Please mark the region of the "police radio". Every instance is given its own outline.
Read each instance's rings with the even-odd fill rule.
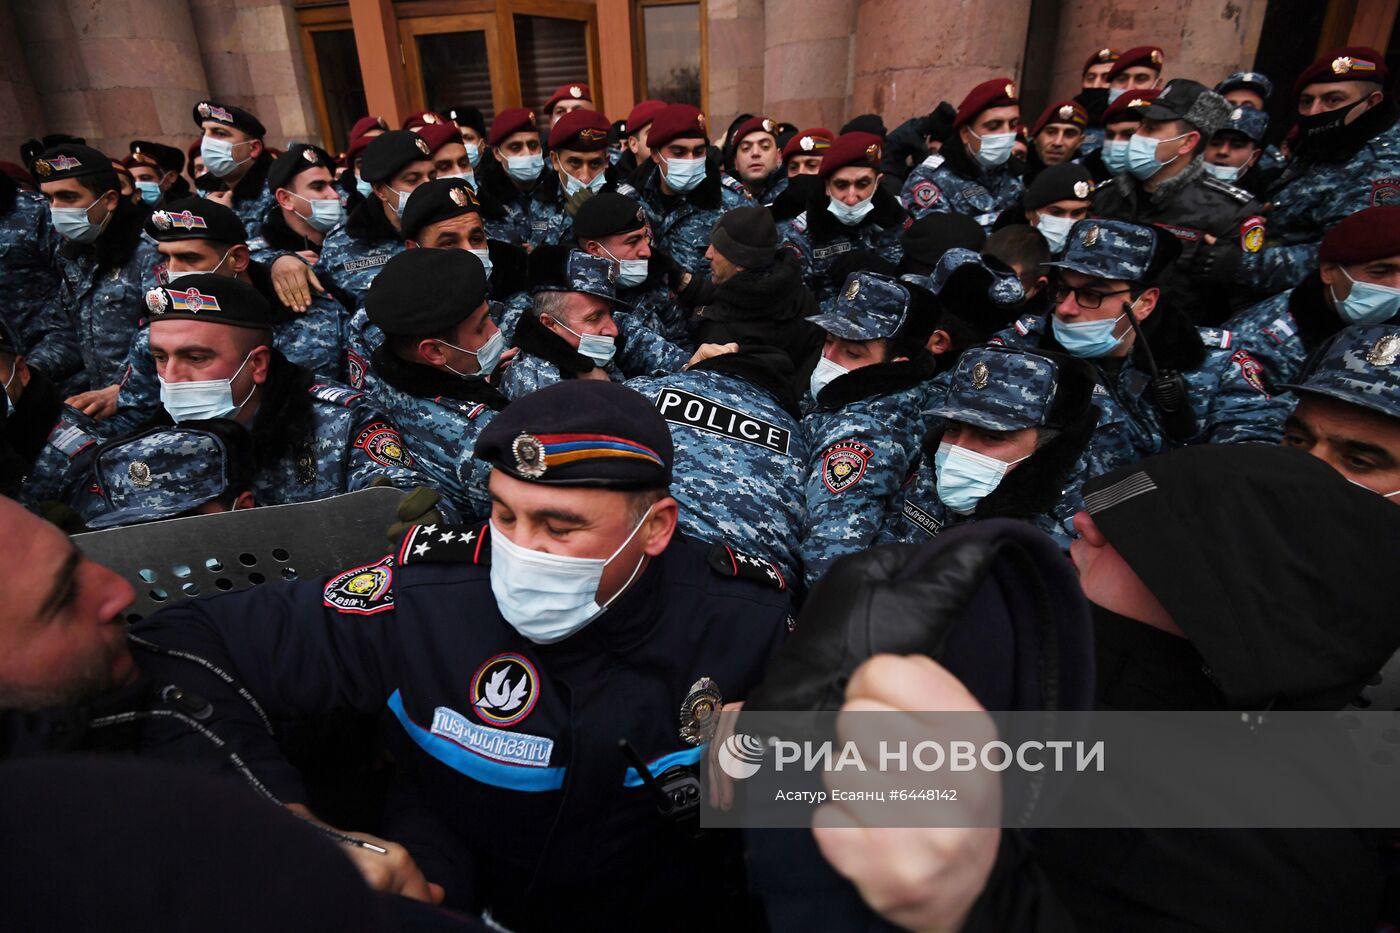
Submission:
[[[658,811],[676,823],[683,824],[693,820],[698,813],[701,797],[701,785],[697,775],[693,769],[678,765],[667,769],[658,776],[654,776],[636,749],[625,738],[619,740],[619,749],[642,781],[656,799]]]
[[[1142,348],[1151,375],[1149,389],[1153,401],[1161,416],[1166,433],[1171,439],[1184,442],[1194,436],[1198,429],[1197,417],[1190,402],[1188,386],[1184,374],[1173,370],[1159,370],[1155,358],[1130,304],[1127,310],[1127,317],[1136,336],[1136,344]]]

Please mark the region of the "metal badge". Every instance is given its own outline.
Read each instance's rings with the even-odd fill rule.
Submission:
[[[210,103],[206,102],[200,102],[197,106],[197,112],[201,118],[209,118],[211,111]]]
[[[449,188],[449,197],[458,207],[465,207],[467,204],[467,198],[463,188],[456,186]]]
[[[1092,247],[1096,245],[1100,238],[1101,234],[1101,229],[1097,226],[1090,226],[1087,230],[1083,238],[1083,246],[1088,247]]]
[[[697,124],[700,128],[704,129],[706,125],[706,119],[704,113],[697,113],[696,120]]]
[[[1073,106],[1067,104],[1060,107],[1057,113],[1060,119],[1067,121],[1072,119],[1074,115],[1074,110]]]
[[[1138,98],[1129,102],[1127,106],[1130,108],[1146,107],[1151,106],[1152,102],[1150,99],[1144,98]]]
[[[1153,65],[1160,66],[1163,62],[1163,58],[1161,52],[1155,49],[1150,54],[1150,60]]]
[[[1104,48],[1099,50],[1096,56],[1099,62],[1106,62],[1111,60],[1113,54],[1111,49],[1107,48]]]
[[[868,162],[878,162],[882,154],[881,146],[878,144],[872,144],[865,149],[865,154]]]
[[[814,138],[810,136],[803,136],[798,144],[803,151],[809,152],[813,150],[816,144]]]
[[[516,469],[521,475],[531,479],[537,479],[545,475],[547,468],[543,446],[541,442],[533,436],[528,434],[521,434],[512,442],[512,452],[516,461]]]
[[[971,374],[971,384],[974,389],[982,389],[986,387],[990,380],[990,371],[986,364],[982,362],[978,362],[973,368]]]
[[[154,212],[151,216],[151,222],[154,227],[161,231],[168,231],[173,225],[173,221],[169,213],[163,210],[159,210]]]
[[[1009,83],[1005,85],[1004,92],[1006,97],[1015,99],[1016,95],[1016,89],[1014,84]]]
[[[129,464],[127,473],[129,478],[133,485],[143,488],[148,487],[152,484],[152,474],[148,465],[142,461],[134,461]]]
[[[309,486],[315,483],[317,472],[317,463],[314,453],[310,447],[303,447],[297,458],[296,467],[298,480],[302,485]]]
[[[536,118],[536,114],[533,110],[528,112],[528,119],[532,122],[536,121],[537,117]]]
[[[1365,360],[1373,366],[1390,366],[1400,359],[1400,334],[1387,334],[1379,339],[1365,354]]]
[[[305,161],[314,164],[318,163],[318,157],[314,150],[309,147],[301,149],[301,154]]]
[[[422,115],[422,119],[425,124],[432,125],[437,124],[441,122],[437,116],[431,112],[427,112]]]
[[[418,137],[415,141],[415,145],[422,154],[429,155],[430,151],[425,141]]]
[[[1232,121],[1239,121],[1243,115],[1243,109],[1236,107],[1231,113],[1229,119]]]
[[[852,279],[843,296],[845,300],[850,301],[855,299],[859,293],[860,283],[858,279]]]
[[[164,313],[169,303],[169,298],[164,289],[157,287],[149,290],[146,294],[146,305],[149,311],[154,314],[159,314]]]
[[[718,722],[718,716],[723,701],[719,689],[711,678],[703,676],[693,684],[680,709],[680,738],[686,743],[698,746],[710,741]]]
[[[1073,188],[1073,192],[1077,198],[1084,199],[1088,197],[1091,189],[1089,182],[1082,180],[1075,182]]]
[[[40,159],[35,161],[33,167],[35,172],[42,177],[47,177],[53,173],[53,169],[51,165],[47,160]]]
[[[1353,60],[1350,56],[1340,56],[1332,61],[1331,66],[1332,72],[1337,75],[1344,75],[1352,68]]]
[[[776,133],[776,126],[771,119],[764,118],[761,125],[764,131],[770,133]]]
[[[569,89],[569,95],[575,99],[582,99],[582,89],[578,86],[571,86]]]

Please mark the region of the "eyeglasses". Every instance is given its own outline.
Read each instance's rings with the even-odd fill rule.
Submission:
[[[1060,283],[1056,283],[1051,290],[1052,305],[1058,306],[1072,293],[1075,297],[1076,302],[1082,309],[1093,310],[1100,308],[1103,299],[1119,295],[1130,294],[1131,289],[1123,289],[1109,292],[1095,291],[1086,286],[1074,287]]]

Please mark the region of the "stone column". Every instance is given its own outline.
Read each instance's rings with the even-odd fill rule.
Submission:
[[[1084,60],[1096,49],[1109,46],[1120,50],[1139,45],[1157,44],[1163,48],[1165,60],[1163,78],[1186,77],[1211,87],[1229,73],[1251,67],[1261,34],[1266,5],[1262,3],[1241,3],[1236,0],[1063,0],[1053,76],[1054,98],[1077,94]]]
[[[39,119],[21,126],[26,135],[59,131],[85,137],[90,144],[116,157],[126,155],[128,139],[146,138],[183,146],[196,134],[190,116],[192,105],[208,92],[187,0],[51,0],[9,4],[40,109]]]
[[[836,132],[846,118],[851,76],[851,54],[855,39],[857,0],[767,0],[765,5],[764,88],[764,112],[776,119],[793,122],[800,127],[825,126]]]
[[[765,55],[765,0],[708,0],[706,29],[707,67],[706,106],[713,136],[719,137],[738,113],[758,113],[764,109]]]
[[[994,77],[1009,76],[1020,83],[1031,0],[957,0],[932,4],[922,0],[859,0],[852,67],[853,77],[847,116],[867,112],[882,113],[890,130],[911,116],[926,114],[945,98],[956,106],[974,85]]]
[[[19,162],[18,146],[32,135],[39,135],[44,123],[41,106],[22,47],[22,43],[9,4],[0,4],[0,128],[0,160]]]

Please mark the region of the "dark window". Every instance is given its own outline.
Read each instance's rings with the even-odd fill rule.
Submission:
[[[644,33],[645,61],[644,97],[701,106],[700,7],[698,3],[661,5],[647,5],[642,8],[642,26]]]
[[[416,39],[422,72],[427,109],[443,112],[455,106],[470,105],[481,109],[488,126],[494,115],[485,33],[480,30],[419,35]]]
[[[582,21],[516,14],[514,22],[522,101],[523,106],[539,110],[558,87],[571,82],[588,83],[587,24]],[[548,116],[541,111],[538,115],[542,131],[548,133]]]
[[[320,81],[334,149],[341,152],[346,147],[349,132],[355,121],[368,112],[353,30],[349,28],[311,32]]]

